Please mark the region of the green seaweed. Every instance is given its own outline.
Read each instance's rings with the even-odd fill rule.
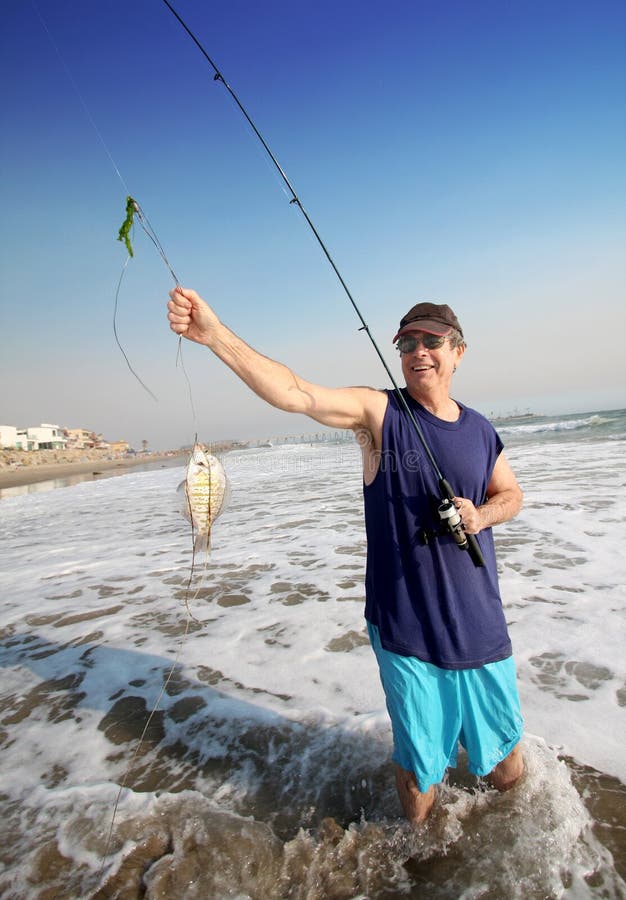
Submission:
[[[133,257],[134,254],[130,238],[130,232],[133,225],[134,217],[137,207],[136,201],[131,196],[127,196],[126,209],[126,217],[122,225],[119,230],[118,238],[116,239],[125,243],[129,256]]]

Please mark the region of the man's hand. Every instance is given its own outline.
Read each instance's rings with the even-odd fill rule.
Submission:
[[[168,316],[170,327],[175,333],[200,344],[208,345],[220,326],[220,322],[217,316],[195,291],[177,287],[170,292],[170,300],[168,304]]]
[[[452,501],[456,507],[460,515],[464,529],[468,534],[478,534],[485,526],[479,509],[475,507],[472,501],[467,498],[454,497]]]

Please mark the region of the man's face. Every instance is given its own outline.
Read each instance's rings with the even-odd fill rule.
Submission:
[[[408,389],[419,392],[437,389],[448,389],[455,368],[463,356],[464,346],[451,347],[448,337],[442,339],[418,330],[409,332],[397,340],[401,355],[402,369]]]

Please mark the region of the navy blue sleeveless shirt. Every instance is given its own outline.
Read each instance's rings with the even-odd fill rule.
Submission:
[[[365,618],[379,629],[382,646],[393,653],[415,657],[446,669],[474,668],[506,658],[512,651],[499,591],[492,529],[485,529],[476,536],[485,559],[485,567],[476,567],[467,551],[460,551],[451,535],[432,537],[425,543],[422,535],[440,528],[435,510],[440,496],[436,475],[406,414],[393,391],[388,391],[388,404],[383,423],[382,448],[379,468],[373,483],[363,486],[367,540],[366,601]],[[457,421],[449,422],[436,418],[402,390],[421,428],[441,471],[458,496],[469,498],[477,506],[485,502],[492,471],[503,446],[497,432],[482,415],[464,406]]]

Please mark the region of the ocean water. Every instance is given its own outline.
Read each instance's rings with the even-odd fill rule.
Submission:
[[[349,443],[273,447],[228,454],[222,458],[232,484],[231,505],[214,525],[211,555],[198,561],[190,590],[191,537],[175,490],[184,472],[170,467],[52,489],[7,491],[0,499],[0,747],[0,896],[8,898],[330,898],[626,898],[626,567],[624,561],[626,412],[610,412],[554,417],[525,417],[496,423],[526,496],[520,517],[496,529],[502,592],[514,646],[525,722],[526,776],[512,791],[501,796],[468,774],[463,761],[440,788],[433,817],[417,830],[402,821],[390,764],[391,736],[376,666],[363,626],[363,593],[365,549],[358,449]],[[158,700],[143,741],[137,742]]]

